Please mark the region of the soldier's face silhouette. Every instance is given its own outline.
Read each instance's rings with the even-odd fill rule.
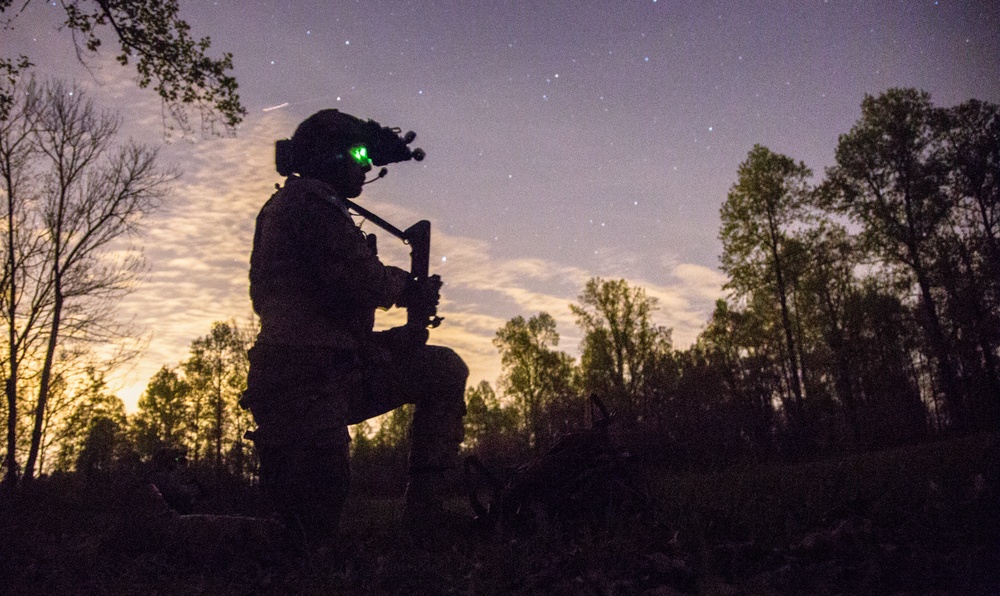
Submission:
[[[332,154],[331,159],[325,160],[326,166],[316,173],[318,178],[331,185],[335,190],[338,196],[342,198],[355,198],[361,194],[366,175],[372,168],[371,163],[366,154],[362,155],[357,152],[358,145],[339,150]]]

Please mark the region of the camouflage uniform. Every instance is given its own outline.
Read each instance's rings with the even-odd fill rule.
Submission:
[[[322,534],[336,527],[349,482],[349,436],[346,426],[389,411],[406,403],[416,403],[412,433],[410,501],[439,500],[437,476],[453,466],[463,434],[464,390],[469,369],[451,349],[406,340],[410,334],[402,328],[380,333],[373,332],[375,308],[395,305],[406,285],[410,274],[398,268],[382,264],[364,234],[357,228],[343,204],[334,197],[331,187],[317,179],[293,177],[265,204],[257,219],[250,270],[250,292],[253,305],[261,321],[261,330],[251,351],[248,387],[242,403],[251,410],[258,427],[252,436],[260,456],[262,485],[280,511],[306,521],[306,527]]]

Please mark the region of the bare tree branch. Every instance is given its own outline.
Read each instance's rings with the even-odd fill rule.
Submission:
[[[157,151],[132,143],[115,145],[119,118],[97,110],[79,87],[53,82],[37,87],[30,111],[18,103],[0,129],[0,159],[5,165],[8,202],[16,207],[6,218],[3,318],[7,328],[7,350],[14,365],[25,365],[21,371],[4,370],[15,406],[18,396],[17,381],[31,374],[33,389],[37,391],[23,476],[29,479],[39,467],[51,410],[49,400],[53,388],[73,375],[82,361],[95,368],[94,355],[100,351],[103,358],[97,372],[105,372],[137,352],[126,343],[137,334],[131,323],[121,321],[116,312],[120,299],[129,293],[145,269],[141,254],[130,241],[141,231],[143,216],[156,210],[176,174],[157,165]],[[14,159],[12,131],[20,130],[26,120],[31,123],[24,141],[31,152],[30,158]],[[14,419],[8,422],[8,444],[17,443],[9,434],[18,432],[17,407],[7,406]],[[109,355],[106,346],[119,346]]]

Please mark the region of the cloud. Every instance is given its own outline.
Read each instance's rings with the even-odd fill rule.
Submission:
[[[196,143],[182,142],[164,146],[160,155],[165,162],[177,165],[183,172],[161,212],[149,218],[141,246],[150,270],[146,279],[122,304],[123,317],[132,317],[152,334],[149,349],[123,382],[121,396],[131,408],[151,377],[162,365],[173,366],[185,358],[191,341],[209,332],[212,322],[232,319],[247,320],[251,312],[248,294],[248,262],[256,212],[274,189],[273,144],[260,140],[277,138],[275,128],[285,128],[276,119],[270,118],[255,123],[238,138],[209,138]]]
[[[693,342],[712,310],[714,303],[722,294],[721,288],[725,278],[720,272],[700,265],[674,262],[665,258],[656,278],[667,280],[657,282],[640,273],[632,264],[658,261],[646,255],[627,255],[619,261],[605,260],[597,271],[531,258],[501,261],[491,258],[486,243],[461,238],[448,238],[443,241],[451,244],[449,263],[448,281],[457,288],[492,293],[514,303],[518,313],[528,316],[545,311],[555,318],[561,332],[570,336],[577,332],[568,304],[575,303],[586,282],[593,277],[608,279],[626,279],[631,285],[644,288],[646,294],[658,300],[657,323],[674,329],[674,338],[677,347],[685,347]]]

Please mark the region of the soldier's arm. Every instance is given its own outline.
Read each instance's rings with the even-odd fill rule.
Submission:
[[[311,269],[315,271],[320,290],[363,307],[390,307],[396,302],[402,293],[409,277],[407,272],[397,267],[384,265],[370,248],[363,234],[354,224],[352,219],[324,199],[320,201],[310,201],[303,231],[306,243],[310,248]]]

